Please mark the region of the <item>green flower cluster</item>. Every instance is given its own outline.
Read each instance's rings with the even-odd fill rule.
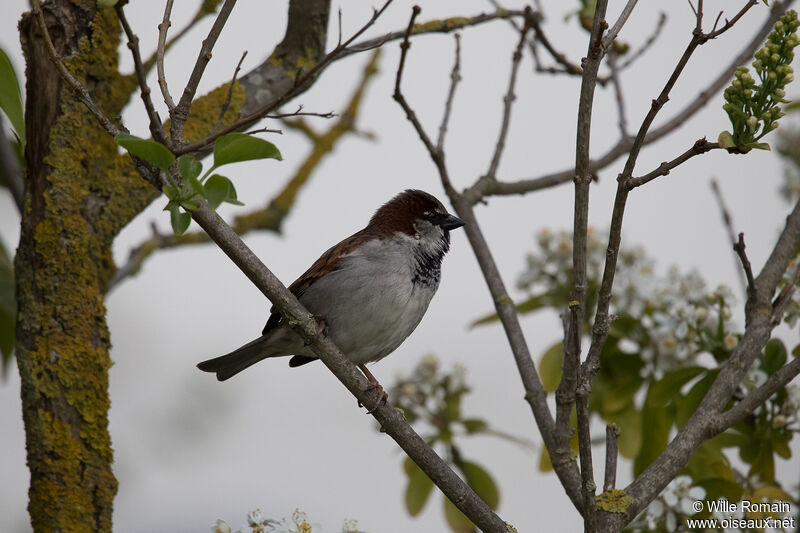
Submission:
[[[777,120],[784,115],[778,104],[789,102],[785,98],[785,86],[793,80],[793,70],[790,64],[794,56],[793,50],[800,42],[797,32],[800,23],[796,11],[791,10],[776,22],[773,31],[769,34],[766,44],[755,55],[753,66],[760,83],[756,84],[747,67],[736,68],[734,80],[724,93],[725,103],[722,108],[727,112],[733,127],[733,132],[723,131],[719,136],[719,143],[724,148],[735,148],[742,152],[748,152],[751,148],[770,150],[769,144],[758,141],[765,135],[778,127]]]

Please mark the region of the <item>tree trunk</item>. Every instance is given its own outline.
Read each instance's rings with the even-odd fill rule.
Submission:
[[[111,468],[113,454],[108,430],[110,346],[104,303],[105,288],[113,269],[111,245],[114,236],[154,195],[119,157],[113,140],[60,80],[56,67],[49,58],[36,17],[27,13],[19,25],[26,62],[27,171],[20,241],[15,261],[16,289],[18,304],[16,353],[22,384],[22,402],[26,436],[27,460],[31,474],[29,510],[34,531],[111,531],[112,502],[118,486]],[[57,51],[73,73],[87,85],[93,97],[110,116],[118,115],[132,89],[130,80],[117,74],[118,23],[113,8],[96,9],[93,2],[74,3],[64,0],[48,3],[43,10]]]

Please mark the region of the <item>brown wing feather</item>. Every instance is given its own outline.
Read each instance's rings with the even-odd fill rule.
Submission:
[[[365,228],[340,242],[326,251],[313,263],[314,264],[287,288],[298,298],[314,283],[323,276],[340,268],[342,258],[349,255],[365,241],[376,238],[371,234]],[[279,325],[282,318],[273,305],[270,311],[270,316],[261,334],[265,334]]]

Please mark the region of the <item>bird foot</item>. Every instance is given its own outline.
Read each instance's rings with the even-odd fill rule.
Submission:
[[[378,391],[378,398],[376,403],[372,408],[367,411],[367,414],[371,414],[379,407],[387,403],[388,395],[384,390],[382,386],[366,367],[364,364],[357,366],[362,371],[369,381],[371,385],[363,392],[367,392],[374,389]],[[360,407],[364,407],[359,400],[358,405]]]
[[[378,398],[375,404],[372,408],[368,410],[366,414],[371,414],[382,405],[386,404],[388,400],[388,394],[384,391],[383,387],[378,383],[371,384],[365,391],[366,392],[375,389],[378,393]],[[360,407],[365,407],[359,400],[358,405]]]

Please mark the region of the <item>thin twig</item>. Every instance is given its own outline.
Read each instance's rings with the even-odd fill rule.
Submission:
[[[522,53],[531,24],[532,15],[529,8],[526,11],[525,23],[521,31],[519,41],[512,57],[511,73],[506,94],[503,100],[503,112],[501,126],[493,155],[487,171],[485,175],[487,179],[491,180],[495,179],[504,148],[511,118],[513,105],[516,99],[515,90],[517,75],[522,56]]]
[[[672,169],[694,157],[708,152],[708,151],[721,148],[718,143],[708,142],[705,136],[695,142],[692,147],[674,159],[668,162],[663,162],[654,170],[640,177],[632,178],[626,180],[624,185],[628,191],[647,183],[661,176],[668,175]]]
[[[447,131],[456,89],[458,83],[461,79],[460,74],[460,33],[454,34],[455,48],[455,58],[450,77],[450,86],[445,104],[445,110],[439,130],[439,134],[436,146],[437,151],[443,152],[445,139]]]
[[[620,430],[616,423],[611,423],[606,426],[606,445],[605,470],[603,490],[604,492],[615,488],[616,482],[617,465],[618,459],[618,439]]]
[[[327,54],[316,64],[297,78],[293,87],[276,98],[246,115],[235,120],[229,125],[197,142],[180,147],[175,150],[175,155],[200,151],[211,145],[215,139],[221,136],[248,126],[267,115],[272,111],[279,108],[287,101],[304,90],[307,84],[311,83],[331,62],[337,59],[341,59],[343,51],[356,39],[372,26],[394,0],[386,0],[381,8],[373,11],[371,18],[346,41]]]
[[[536,40],[541,43],[554,60],[565,69],[567,73],[575,75],[581,75],[583,71],[581,67],[567,58],[566,55],[556,49],[547,37],[541,26],[539,19],[535,14],[526,17],[531,25],[536,37]]]
[[[789,278],[786,284],[774,300],[772,306],[772,322],[774,326],[778,325],[782,319],[786,308],[791,300],[794,293],[797,289],[797,284],[800,279],[800,262],[798,260],[793,273]]]
[[[237,64],[229,86],[227,94],[216,123],[211,130],[213,132],[220,126],[229,107],[232,99],[233,92],[241,66],[248,52],[245,50]]]
[[[609,49],[615,39],[627,21],[637,3],[638,0],[628,0],[616,23],[611,27],[603,38],[602,45],[605,49]]]
[[[160,89],[165,102],[170,112],[175,108],[175,104],[169,91],[164,70],[164,59],[166,47],[166,41],[168,29],[171,25],[170,17],[174,0],[166,0],[165,9],[162,21],[158,26],[159,34],[156,55],[157,76]]]
[[[578,437],[585,530],[591,533],[596,532],[597,513],[595,503],[595,484],[592,462],[591,438],[588,408],[591,380],[584,377],[580,366],[581,340],[586,315],[587,273],[587,257],[589,189],[592,178],[590,167],[590,140],[593,100],[598,72],[604,53],[601,36],[607,27],[605,16],[608,0],[598,0],[596,4],[586,57],[582,62],[583,72],[578,107],[578,117],[576,141],[576,158],[574,180],[573,251],[573,271],[569,305],[571,313],[561,381],[577,382],[575,403],[577,414]],[[567,434],[569,421],[562,416],[557,422],[556,432]],[[563,413],[565,405],[559,407]]]
[[[116,12],[128,40],[127,46],[131,51],[134,64],[134,68],[139,86],[141,99],[149,119],[149,129],[154,139],[165,146],[170,147],[171,143],[164,130],[161,119],[155,109],[150,95],[151,91],[147,84],[146,75],[140,53],[138,36],[134,33],[126,18],[124,10],[124,2],[118,2],[115,6]]]
[[[416,25],[412,30],[411,35],[419,35],[431,33],[449,33],[467,27],[475,26],[492,21],[520,17],[524,15],[523,10],[499,10],[493,13],[480,14],[470,17],[454,17],[437,21],[424,22]],[[380,47],[388,42],[403,39],[406,33],[405,29],[385,34],[379,37],[369,39],[350,45],[346,45],[339,54],[340,58],[365,51]]]
[[[733,248],[740,260],[747,282],[748,294],[755,290],[755,282],[750,261],[746,254],[745,248],[744,235],[741,231],[738,235],[738,240],[734,243]]]
[[[171,38],[167,40],[164,46],[163,55],[167,52],[181,39],[193,29],[200,22],[206,17],[214,13],[214,11],[207,8],[208,2],[201,2],[195,14],[190,21]],[[158,57],[158,47],[144,62],[145,72],[150,72],[153,67],[157,65]]]
[[[710,185],[718,204],[724,225],[728,234],[729,242],[731,246],[735,245],[737,241],[736,234],[733,225],[733,219],[723,197],[719,186],[717,180],[712,178]],[[747,282],[744,273],[739,267],[739,262],[734,250],[735,271],[740,280],[742,291],[746,299],[747,289]]]
[[[635,51],[629,54],[624,61],[617,67],[621,70],[626,69],[646,52],[654,43],[660,35],[665,25],[667,18],[666,12],[661,11],[655,29],[642,45]]]
[[[231,12],[237,0],[225,0],[207,36],[203,41],[196,61],[186,86],[178,103],[170,112],[171,120],[171,139],[179,147],[184,141],[183,136],[184,127],[189,115],[189,110],[206,67],[211,58],[213,48],[226,23]]]
[[[607,58],[608,65],[611,73],[610,76],[614,90],[618,114],[618,124],[621,138],[628,138],[626,110],[624,99],[617,61],[617,55],[612,48],[609,52]]]

